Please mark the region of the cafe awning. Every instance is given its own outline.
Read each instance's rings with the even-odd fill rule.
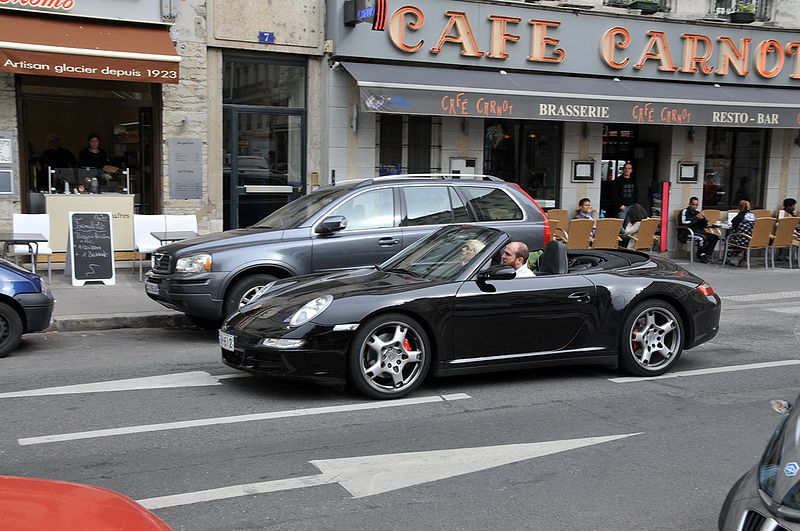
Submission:
[[[130,24],[83,20],[70,17],[41,17],[0,14],[0,71],[24,74],[160,83],[179,83],[179,58],[166,27],[140,26]]]
[[[501,70],[470,70],[366,63],[342,62],[343,66],[355,80],[359,88],[362,111],[374,112],[469,117],[532,119],[591,122],[713,126],[796,128],[800,123],[800,100],[796,89],[685,83],[508,72]]]

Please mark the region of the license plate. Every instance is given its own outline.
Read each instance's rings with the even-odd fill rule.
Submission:
[[[147,294],[159,295],[159,286],[156,284],[151,283],[147,282],[149,283],[145,283],[145,290]]]
[[[225,332],[219,331],[219,343],[221,348],[230,351],[234,351],[234,336]]]

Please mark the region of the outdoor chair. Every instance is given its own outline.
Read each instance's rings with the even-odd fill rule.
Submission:
[[[790,217],[786,217],[779,220],[769,248],[771,256],[772,266],[775,269],[775,253],[776,249],[788,249],[789,259],[789,268],[792,269],[792,246],[798,224],[800,218]]]
[[[656,237],[656,233],[660,223],[659,218],[646,218],[640,222],[639,230],[635,236],[629,236],[634,242],[633,250],[637,250],[650,251],[655,243]]]
[[[45,242],[38,242],[37,248],[37,255],[46,255],[48,259],[48,283],[52,282],[51,268],[53,251],[50,245],[50,218],[49,214],[25,214],[13,213],[12,224],[13,232],[18,233],[36,233],[41,234],[48,240]],[[13,252],[16,258],[21,255],[30,255],[32,263],[34,259],[32,248],[27,245],[13,245]],[[37,245],[35,242],[30,245]]]
[[[681,224],[681,218],[682,210],[674,210],[676,233],[679,239],[685,236],[687,246],[688,246],[690,262],[694,262],[694,246],[699,237],[696,235],[694,230]]]
[[[570,220],[568,211],[564,209],[551,209],[547,211],[547,216],[549,220],[553,220],[557,221],[559,225],[562,229],[566,229],[568,227]]]
[[[574,219],[569,222],[568,240],[567,238],[566,248],[570,249],[589,249],[592,241],[592,231],[594,227],[594,221],[589,219]]]
[[[165,216],[166,219],[165,232],[185,231],[196,233],[198,228],[196,216],[194,214],[180,215],[173,215],[169,214]]]
[[[751,210],[751,212],[756,218],[771,217],[773,216],[773,214],[770,210],[766,209],[754,209],[756,210]]]
[[[561,241],[565,243],[568,241],[568,234],[566,230],[560,226],[560,221],[553,219],[548,220],[550,227],[552,240],[557,240]]]
[[[775,226],[775,218],[769,217],[756,218],[751,236],[745,233],[732,233],[728,235],[725,245],[725,253],[723,256],[723,267],[727,260],[729,248],[740,249],[746,253],[747,267],[750,271],[750,258],[751,250],[756,249],[764,249],[765,253],[765,268],[768,268],[768,248],[770,244],[772,228]],[[748,243],[746,246],[738,245],[730,242],[731,237],[737,235],[747,237]]]
[[[597,220],[595,232],[592,244],[592,248],[603,249],[615,249],[619,247],[620,237],[620,232],[623,222],[621,218],[605,218]]]
[[[132,266],[135,268],[135,259],[138,258],[139,264],[139,281],[143,281],[143,256],[153,252],[163,244],[150,233],[155,232],[164,232],[166,225],[166,217],[163,215],[150,215],[134,214],[134,250],[135,254]]]

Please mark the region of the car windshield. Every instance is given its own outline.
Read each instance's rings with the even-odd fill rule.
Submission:
[[[274,212],[265,218],[253,225],[252,228],[290,229],[299,227],[304,222],[323,208],[347,192],[349,190],[338,188],[332,188],[326,190],[314,192],[294,200]]]
[[[403,272],[423,278],[434,280],[451,280],[456,278],[460,273],[480,259],[483,249],[495,242],[502,233],[496,230],[481,227],[465,226],[450,226],[442,229],[421,239],[405,250],[391,258],[379,266],[382,270]]]
[[[798,448],[800,444],[800,414],[795,413],[785,417],[771,438],[758,467],[758,480],[759,486],[769,497],[774,497],[777,489],[780,493],[786,492],[786,486],[775,488],[779,483],[800,476],[800,472],[797,468],[798,454]],[[796,484],[789,489],[783,500],[776,500],[785,506],[796,510],[800,509],[800,485]]]

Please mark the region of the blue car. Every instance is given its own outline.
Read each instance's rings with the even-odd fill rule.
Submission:
[[[17,347],[23,333],[45,330],[49,326],[54,304],[54,299],[44,286],[41,277],[5,260],[0,259],[0,357],[5,357]]]

